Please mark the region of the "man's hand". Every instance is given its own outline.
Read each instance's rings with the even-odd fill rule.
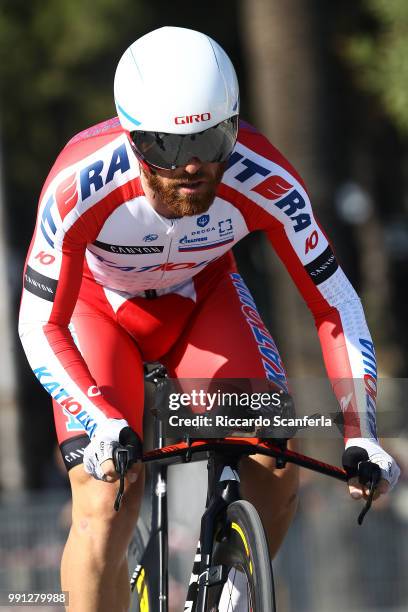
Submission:
[[[127,421],[123,419],[108,419],[105,424],[100,427],[94,437],[84,451],[84,468],[87,473],[91,474],[94,478],[108,482],[115,482],[119,477],[114,465],[113,458],[113,449],[119,445],[120,433],[124,428],[129,428]],[[139,469],[135,463],[128,469],[127,476],[129,482],[136,482]]]
[[[361,484],[356,476],[355,478],[351,478],[348,482],[350,496],[354,499],[360,499],[362,498],[367,499],[369,494],[369,490],[367,486]],[[381,479],[376,487],[375,494],[374,492],[373,500],[376,500],[380,495],[388,492],[390,488],[389,482],[385,479]]]
[[[354,438],[348,440],[346,444],[346,450],[351,447],[359,447],[365,449],[371,462],[377,464],[381,470],[381,478],[377,486],[373,499],[377,499],[381,495],[387,493],[397,483],[400,473],[399,467],[393,458],[385,451],[382,448],[376,440],[364,438]],[[358,477],[351,477],[348,483],[350,495],[354,499],[367,499],[369,492],[368,487],[360,483]]]

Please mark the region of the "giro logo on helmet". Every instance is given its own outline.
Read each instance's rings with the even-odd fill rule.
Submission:
[[[211,114],[212,113],[208,112],[206,113],[189,115],[187,116],[179,116],[175,117],[174,121],[176,125],[195,123],[193,122],[198,122],[209,121],[211,118]]]

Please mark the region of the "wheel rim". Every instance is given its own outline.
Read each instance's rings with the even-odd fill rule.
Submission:
[[[252,612],[253,608],[252,599],[252,595],[247,575],[243,566],[239,565],[233,567],[229,570],[228,577],[222,590],[218,605],[217,612]]]

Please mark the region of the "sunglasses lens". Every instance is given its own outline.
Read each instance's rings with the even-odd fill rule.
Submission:
[[[137,152],[149,165],[164,169],[173,169],[187,164],[191,158],[196,157],[204,162],[221,162],[226,161],[234,148],[238,130],[238,116],[234,116],[202,132],[184,135],[154,132],[145,132],[137,131],[130,133]]]

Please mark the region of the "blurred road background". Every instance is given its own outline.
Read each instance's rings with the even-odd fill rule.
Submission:
[[[113,74],[122,52],[134,39],[161,25],[185,26],[206,32],[223,46],[235,64],[241,86],[242,116],[263,131],[305,178],[317,214],[332,241],[341,264],[362,299],[376,347],[380,378],[395,388],[383,410],[389,412],[395,435],[382,440],[405,470],[395,494],[379,503],[363,529],[356,526],[357,505],[350,502],[342,486],[308,474],[304,474],[299,514],[276,564],[281,611],[400,611],[408,609],[406,571],[408,566],[407,399],[402,390],[407,373],[408,339],[408,3],[404,0],[227,0],[203,3],[132,0],[2,0],[0,10],[0,273],[4,283],[0,310],[1,358],[0,379],[0,589],[56,588],[60,552],[69,520],[67,483],[56,452],[50,400],[31,372],[17,338],[16,326],[24,258],[31,238],[41,186],[61,147],[76,133],[115,114],[113,99]],[[290,377],[325,377],[320,348],[310,315],[284,269],[261,236],[252,235],[235,250],[242,271],[271,330]],[[178,610],[177,597],[181,561],[194,547],[193,520],[196,513],[190,505],[204,487],[201,470],[190,479],[196,490],[188,493],[190,516],[186,519],[185,506],[178,508],[175,494],[172,510],[174,561],[174,610]],[[341,459],[341,441],[307,440],[305,451],[338,464]],[[177,82],[177,69],[163,48],[163,59]]]

